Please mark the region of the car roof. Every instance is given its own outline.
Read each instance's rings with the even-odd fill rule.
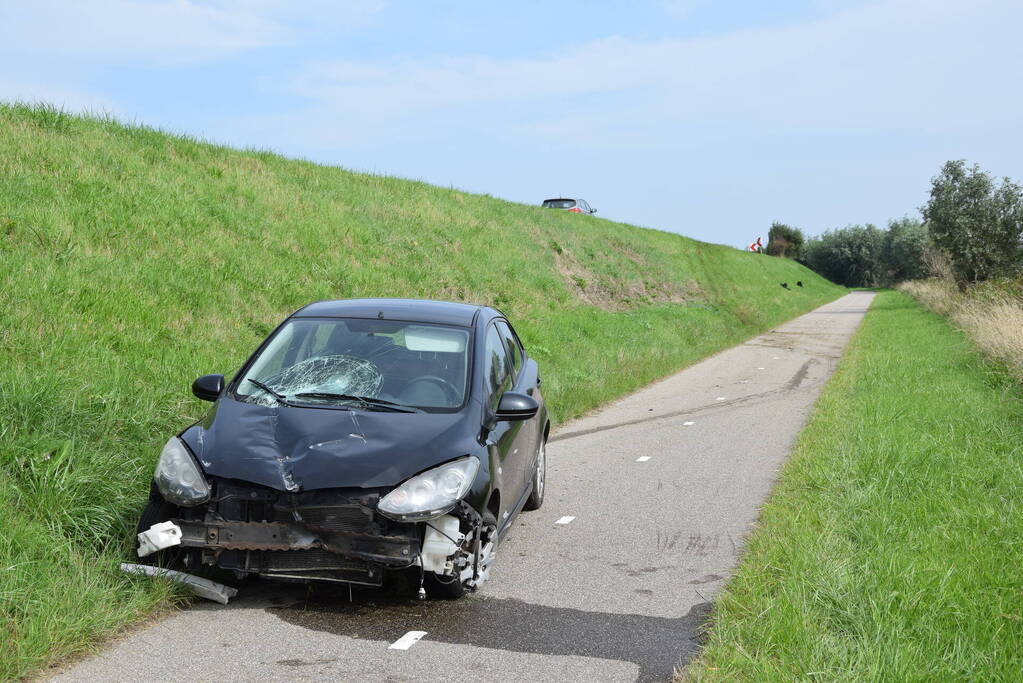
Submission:
[[[562,197],[557,197],[553,198],[549,198],[544,200],[544,202],[555,201],[578,201],[578,198]]]
[[[470,328],[481,310],[493,310],[479,305],[432,300],[403,299],[395,298],[367,298],[363,299],[329,300],[312,303],[295,312],[291,317],[327,317],[372,318],[464,326]]]

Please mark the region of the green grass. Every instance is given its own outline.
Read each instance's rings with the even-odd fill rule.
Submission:
[[[189,395],[190,380],[205,372],[232,373],[265,335],[290,312],[313,300],[362,296],[442,297],[494,305],[507,312],[543,370],[547,398],[557,421],[570,418],[838,296],[844,291],[790,261],[752,254],[675,235],[397,179],[354,173],[256,151],[238,151],[135,126],[72,116],[47,107],[0,105],[0,484],[0,678],[16,677],[92,644],[125,623],[142,618],[169,598],[164,587],[119,575],[117,561],[131,556],[133,527],[161,444],[206,408]],[[798,280],[808,285],[788,292],[777,285]]]
[[[739,569],[716,604],[706,651],[686,675],[695,680],[1020,680],[1023,670],[1023,391],[1003,369],[989,363],[961,333],[899,292],[879,294],[852,346],[823,395],[751,537]]]

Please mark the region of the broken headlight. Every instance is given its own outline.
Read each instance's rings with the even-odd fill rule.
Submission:
[[[196,506],[209,499],[210,489],[200,469],[182,441],[178,437],[173,437],[165,444],[154,472],[154,480],[161,494],[167,501],[180,506]]]
[[[382,498],[378,504],[378,509],[383,515],[398,521],[420,521],[430,519],[448,513],[469,490],[476,476],[479,466],[479,460],[473,456],[467,456],[424,472],[409,479]]]

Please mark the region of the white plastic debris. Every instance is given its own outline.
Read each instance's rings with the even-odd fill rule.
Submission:
[[[409,631],[404,635],[389,646],[388,649],[403,650],[407,650],[428,633],[424,631]]]
[[[172,520],[152,525],[148,530],[138,534],[139,545],[137,552],[139,557],[144,557],[167,547],[181,544],[181,529]]]
[[[146,575],[153,577],[160,577],[186,585],[198,596],[223,604],[227,604],[229,599],[237,595],[237,589],[232,587],[186,573],[148,565],[122,563],[120,566],[121,570],[129,574]]]
[[[448,559],[457,552],[458,548],[455,542],[461,539],[462,535],[459,530],[459,519],[451,515],[445,515],[427,523],[421,555],[422,566],[425,571],[429,571],[442,575],[454,575],[453,563]]]

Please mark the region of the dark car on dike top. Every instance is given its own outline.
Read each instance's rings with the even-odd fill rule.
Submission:
[[[216,569],[280,579],[380,586],[391,580],[435,597],[452,598],[477,588],[488,576],[500,539],[521,509],[538,509],[544,500],[546,440],[550,429],[537,363],[527,354],[508,320],[497,310],[481,306],[425,300],[363,299],[316,302],[296,311],[268,337],[229,382],[221,375],[204,375],[193,382],[193,394],[214,404],[203,418],[166,442],[156,467],[149,502],[139,521],[139,554],[146,562],[186,571]]]

